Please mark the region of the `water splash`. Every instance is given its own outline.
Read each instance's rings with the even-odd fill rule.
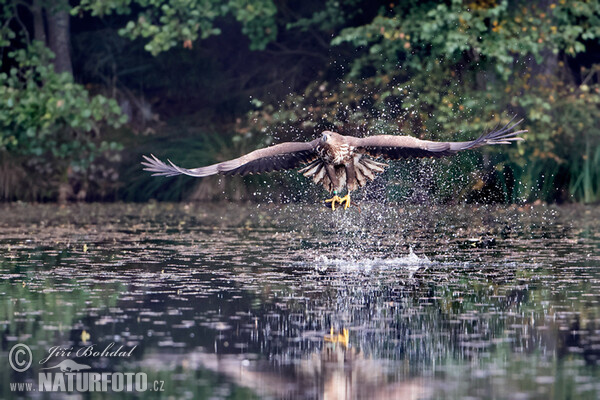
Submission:
[[[424,255],[421,257],[413,252],[411,247],[408,254],[404,256],[384,258],[375,257],[371,258],[359,258],[352,256],[348,258],[340,257],[329,257],[325,255],[319,255],[308,265],[312,264],[317,271],[324,272],[331,268],[343,271],[354,272],[362,272],[376,270],[401,270],[409,272],[415,272],[420,269],[426,268],[433,262]]]

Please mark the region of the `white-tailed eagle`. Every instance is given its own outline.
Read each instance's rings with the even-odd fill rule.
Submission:
[[[319,138],[309,142],[287,142],[254,151],[235,159],[203,167],[188,169],[179,167],[170,161],[166,164],[154,156],[144,156],[144,170],[152,172],[157,176],[174,176],[182,174],[197,177],[204,177],[217,174],[231,175],[238,174],[242,175],[292,169],[302,166],[301,173],[334,194],[332,198],[327,200],[334,211],[337,204],[344,204],[344,210],[350,206],[350,192],[372,180],[388,166],[386,164],[375,160],[380,158],[394,160],[405,158],[439,157],[452,155],[463,150],[472,149],[487,145],[502,144],[523,140],[519,135],[527,130],[514,130],[522,121],[513,122],[514,118],[503,127],[483,134],[475,140],[463,142],[441,142],[422,140],[409,136],[379,135],[362,138],[346,136],[330,131],[324,131]],[[342,199],[338,195],[346,187],[348,191]]]

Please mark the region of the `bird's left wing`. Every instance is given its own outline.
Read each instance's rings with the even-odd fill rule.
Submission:
[[[169,164],[164,163],[153,155],[149,157],[144,155],[144,170],[152,172],[154,176],[173,176],[182,174],[197,177],[204,177],[216,174],[234,175],[236,174],[245,175],[251,173],[258,173],[289,169],[295,168],[303,164],[314,160],[317,156],[316,148],[320,139],[316,139],[310,142],[287,142],[254,151],[238,158],[208,166],[191,169],[182,168],[167,160]]]
[[[471,149],[487,145],[498,144],[508,144],[514,141],[520,141],[524,139],[517,135],[526,132],[526,130],[515,130],[515,127],[520,124],[522,120],[513,123],[514,118],[510,122],[500,129],[495,129],[488,133],[484,133],[478,138],[474,140],[465,142],[439,142],[423,140],[408,136],[382,135],[373,136],[360,139],[358,138],[353,139],[353,144],[359,151],[375,157],[381,157],[389,159],[432,157],[438,157],[452,155],[462,150]]]

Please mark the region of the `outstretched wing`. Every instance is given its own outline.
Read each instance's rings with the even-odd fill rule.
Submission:
[[[374,157],[381,157],[389,159],[411,158],[422,157],[438,157],[452,155],[462,150],[471,149],[487,145],[500,144],[509,144],[514,141],[520,141],[524,139],[517,135],[528,131],[524,130],[514,130],[523,120],[518,121],[513,123],[514,117],[510,122],[503,127],[481,135],[480,137],[472,141],[462,142],[439,142],[422,140],[408,136],[382,135],[368,137],[356,140],[355,145],[358,151],[362,152]]]
[[[189,169],[178,167],[169,160],[167,160],[169,164],[164,163],[153,155],[151,157],[143,156],[145,161],[141,164],[145,166],[144,170],[152,172],[154,176],[173,176],[183,174],[196,177],[204,177],[216,174],[224,174],[228,175],[269,172],[278,170],[293,169],[304,163],[313,161],[317,156],[316,148],[320,139],[316,139],[310,142],[291,142],[283,143],[254,151],[243,156],[235,159],[199,168]]]

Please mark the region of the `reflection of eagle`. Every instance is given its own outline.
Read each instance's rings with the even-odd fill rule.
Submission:
[[[344,204],[345,209],[350,206],[350,192],[375,179],[375,175],[384,171],[387,164],[376,161],[371,158],[395,159],[417,157],[438,157],[452,155],[459,151],[470,149],[492,144],[508,144],[513,141],[524,140],[518,136],[526,130],[513,130],[522,120],[512,124],[512,120],[502,128],[484,134],[475,140],[464,142],[438,142],[422,140],[408,136],[382,135],[360,138],[342,135],[329,131],[324,131],[321,137],[309,142],[288,142],[257,150],[235,159],[199,168],[189,169],[178,167],[169,160],[169,165],[157,159],[154,155],[150,157],[144,156],[146,170],[158,176],[173,176],[181,174],[197,177],[204,177],[220,173],[226,175],[258,173],[290,169],[305,165],[300,171],[304,175],[334,194],[333,198],[327,200],[334,210],[336,203]],[[336,196],[346,186],[349,194],[342,198]]]

